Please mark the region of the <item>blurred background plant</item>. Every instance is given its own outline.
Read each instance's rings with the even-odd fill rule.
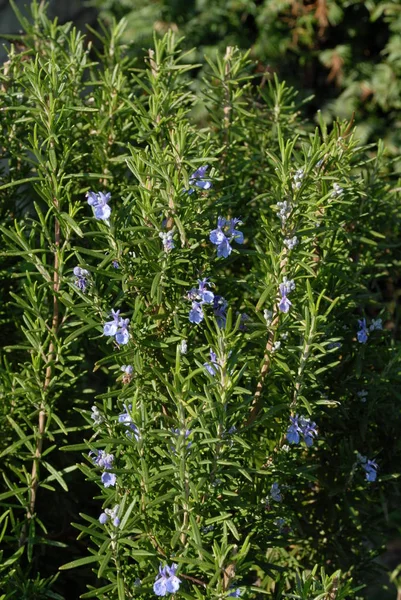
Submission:
[[[196,50],[187,59],[204,65],[204,55],[213,58],[218,50],[222,52],[229,44],[251,52],[250,56],[257,62],[256,71],[268,78],[274,73],[300,92],[301,98],[315,96],[305,109],[309,116],[314,116],[317,110],[321,110],[327,124],[338,118],[350,119],[354,113],[358,138],[363,142],[376,142],[381,137],[392,154],[398,157],[401,140],[401,9],[399,0],[154,0],[147,2],[136,0],[93,0],[89,3],[98,9],[101,17],[110,24],[114,18],[127,17],[127,26],[123,38],[135,55],[141,57],[142,47],[149,47],[154,31],[161,35],[170,29],[185,37],[184,48]],[[205,71],[201,68],[195,75],[199,83]]]

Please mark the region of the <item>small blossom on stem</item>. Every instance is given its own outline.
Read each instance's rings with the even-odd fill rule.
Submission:
[[[211,363],[205,362],[204,365],[203,365],[210,374],[210,375],[215,376],[217,373],[218,368],[219,364],[218,362],[216,353],[211,349],[210,350],[210,357]]]
[[[376,481],[378,465],[374,460],[369,460],[364,456],[358,453],[357,458],[360,463],[362,467],[365,471],[366,479],[368,482],[372,482]]]
[[[114,473],[110,473],[106,471],[102,474],[101,479],[102,482],[105,487],[114,487],[116,483],[116,476]]]
[[[331,194],[332,197],[334,198],[338,197],[343,194],[344,190],[340,186],[338,183],[333,183],[333,190]]]
[[[75,284],[78,288],[80,290],[84,293],[85,293],[88,285],[88,281],[89,273],[86,269],[82,269],[81,267],[77,266],[73,269],[73,274],[74,274],[76,278],[75,280]]]
[[[376,319],[372,319],[371,324],[369,328],[370,331],[379,330],[383,330],[382,319],[380,318]]]
[[[271,487],[270,490],[270,494],[272,499],[276,502],[281,502],[282,500],[282,494],[278,483],[276,482],[274,482]]]
[[[173,594],[178,591],[181,581],[176,575],[176,571],[179,566],[173,563],[171,567],[167,566],[163,567],[160,564],[158,576],[156,576],[156,580],[153,586],[154,593],[158,596],[164,596],[168,593]]]
[[[126,412],[121,413],[118,418],[118,422],[123,424],[129,427],[126,431],[127,437],[132,437],[131,429],[137,442],[140,438],[140,432],[131,415],[132,405],[133,404],[129,404],[127,409],[126,404],[122,404]]]
[[[108,204],[111,197],[110,193],[105,194],[101,192],[97,193],[93,192],[89,192],[86,194],[88,205],[92,206],[95,218],[99,220],[102,220],[109,224],[108,220],[111,214],[111,210]]]
[[[291,205],[288,201],[284,200],[285,201],[279,202],[277,204],[277,214],[279,217],[281,221],[282,226],[284,226],[292,210],[292,206]]]
[[[299,241],[296,235],[291,238],[288,238],[284,239],[284,245],[290,250],[292,250],[298,245]]]
[[[185,355],[187,352],[188,347],[187,344],[187,340],[183,339],[180,344],[179,349],[180,354]]]
[[[91,418],[94,422],[94,425],[100,425],[104,420],[104,418],[97,407],[95,405],[90,409],[92,410],[91,414]]]
[[[162,240],[164,252],[169,253],[175,247],[173,239],[173,231],[169,231],[167,232],[161,232],[160,231],[159,236]]]
[[[222,217],[218,217],[217,228],[211,231],[209,238],[212,243],[217,246],[217,257],[227,258],[232,253],[232,249],[230,242],[234,241],[239,244],[243,244],[244,240],[244,235],[238,230],[234,228],[241,223],[240,219],[236,218],[229,220]]]
[[[116,504],[113,509],[108,509],[106,508],[104,512],[99,516],[99,521],[101,524],[105,524],[109,519],[110,518],[111,519],[114,526],[117,527],[120,525],[120,520],[117,515],[118,515],[119,510],[120,506]]]
[[[203,190],[209,190],[212,186],[212,182],[209,180],[203,180],[210,165],[205,165],[200,167],[191,175],[189,179],[189,183],[191,186],[195,186]],[[191,194],[196,190],[192,187],[188,190],[188,194]]]
[[[357,332],[357,336],[358,342],[364,344],[367,342],[369,334],[366,324],[366,319],[364,318],[360,320],[358,320],[359,331]]]

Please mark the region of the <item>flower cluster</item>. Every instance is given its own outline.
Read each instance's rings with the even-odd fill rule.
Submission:
[[[114,486],[116,482],[116,474],[107,472],[113,468],[114,458],[114,454],[108,454],[102,450],[91,452],[89,454],[92,458],[94,464],[104,470],[104,471],[101,477],[102,484],[106,487]]]
[[[111,197],[110,193],[105,194],[101,192],[97,193],[93,192],[89,192],[86,194],[88,205],[92,206],[95,218],[99,220],[102,220],[109,224],[108,220],[111,214],[111,210],[108,203]]]
[[[279,286],[279,290],[281,297],[278,307],[279,311],[284,313],[288,313],[292,304],[288,298],[288,294],[292,292],[295,288],[295,284],[293,280],[288,280],[287,277],[283,277],[283,282]]]
[[[100,514],[99,518],[99,522],[103,525],[109,520],[109,517],[111,519],[114,526],[117,527],[120,525],[120,520],[117,515],[118,515],[119,510],[120,506],[116,504],[113,509],[108,509],[106,508],[104,512]]]
[[[75,283],[79,290],[81,290],[84,294],[87,288],[89,273],[87,270],[82,268],[78,266],[76,266],[73,270],[73,274],[76,276]]]
[[[191,186],[195,186],[203,190],[209,190],[212,186],[211,181],[202,179],[204,178],[209,167],[208,164],[200,167],[190,176],[189,183]],[[191,194],[196,190],[192,187],[188,190],[188,194]]]
[[[190,300],[192,300],[192,307],[189,313],[189,321],[192,323],[198,324],[204,319],[203,306],[205,304],[212,304],[214,301],[214,293],[207,289],[208,283],[207,277],[202,280],[198,280],[198,288],[193,288],[188,292],[187,297]]]
[[[371,324],[368,329],[365,318],[364,318],[359,320],[358,319],[358,323],[359,329],[357,335],[358,342],[364,344],[368,341],[369,333],[375,330],[382,330],[382,318],[376,319],[372,319]]]
[[[302,185],[302,181],[304,177],[304,169],[300,168],[302,169],[298,169],[294,175],[294,179],[292,187],[296,190],[300,189],[301,185]]]
[[[277,203],[277,214],[279,217],[281,221],[283,228],[291,212],[292,208],[291,203],[285,200]]]
[[[190,436],[192,432],[190,429],[186,429],[185,431],[181,431],[180,429],[176,428],[174,429],[172,429],[172,433],[178,438],[179,436],[183,434],[184,435],[184,439],[187,440],[189,436]],[[192,445],[192,442],[190,441],[189,440],[185,448],[189,449]],[[172,448],[175,453],[175,449],[173,446]]]
[[[377,476],[377,472],[378,464],[373,460],[369,460],[364,456],[358,453],[357,458],[362,467],[365,471],[366,479],[368,482],[372,482],[376,481]]]
[[[175,246],[174,247],[173,235],[173,231],[170,231],[166,232],[159,232],[159,236],[161,239],[163,244],[163,248],[166,253],[169,253]]]
[[[313,436],[317,435],[316,423],[309,421],[311,420],[307,417],[295,415],[295,417],[290,416],[291,425],[288,428],[286,437],[289,442],[294,444],[298,444],[300,440],[300,434],[303,437],[306,445],[308,447],[312,446],[313,442]]]
[[[129,340],[129,333],[128,331],[129,319],[124,319],[119,317],[120,311],[118,310],[116,311],[112,310],[111,312],[112,320],[105,323],[103,330],[103,334],[106,336],[113,336],[118,344],[123,345],[127,344]]]
[[[211,231],[209,238],[212,243],[217,246],[217,257],[227,258],[232,253],[232,249],[230,242],[234,241],[239,244],[244,243],[244,237],[241,231],[235,229],[236,226],[241,223],[240,219],[234,218],[228,220],[222,217],[218,217],[217,228]]]
[[[299,241],[296,235],[291,238],[288,238],[284,239],[284,245],[290,250],[292,250],[298,245]]]
[[[167,564],[165,567],[159,566],[159,572],[157,576],[156,575],[156,580],[153,586],[154,593],[158,596],[164,596],[168,593],[173,594],[177,592],[180,586],[181,580],[176,576],[177,564],[173,564],[170,568]]]

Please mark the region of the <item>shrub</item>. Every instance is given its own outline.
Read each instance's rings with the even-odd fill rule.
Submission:
[[[256,86],[249,57],[231,46],[209,63],[202,96],[192,93],[186,74],[193,69],[171,31],[148,50],[143,69],[134,65],[120,46],[124,23],[100,34],[96,52],[70,24],[60,26],[46,19],[44,6],[32,3],[32,24],[20,15],[26,33],[24,49],[12,48],[1,76],[3,165],[2,210],[4,325],[9,336],[2,363],[3,398],[1,428],[4,567],[1,573],[4,598],[62,598],[66,589],[84,598],[127,598],[176,593],[185,598],[270,595],[275,598],[357,598],[383,542],[383,524],[397,503],[396,473],[399,411],[395,404],[399,351],[389,328],[395,315],[383,302],[380,286],[392,279],[398,251],[397,198],[381,144],[376,155],[356,142],[350,124],[337,122],[330,132],[322,121],[313,134],[301,118],[295,92],[276,80]],[[202,101],[209,115],[202,128],[192,119],[194,106]],[[81,533],[74,542],[70,522]]]

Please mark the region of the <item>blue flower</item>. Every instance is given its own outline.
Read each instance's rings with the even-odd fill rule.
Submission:
[[[98,408],[94,405],[91,409],[92,411],[91,415],[90,415],[92,420],[94,421],[94,425],[100,425],[104,420],[104,419]]]
[[[109,224],[108,220],[111,214],[111,210],[108,204],[111,197],[110,193],[105,194],[101,192],[97,193],[93,192],[89,192],[86,194],[88,205],[92,206],[95,218],[99,220],[102,220]]]
[[[283,277],[283,282],[279,286],[279,290],[281,297],[278,307],[279,311],[284,313],[288,313],[292,304],[288,298],[288,294],[292,292],[295,288],[295,284],[293,280],[288,280],[287,277]]]
[[[192,307],[189,314],[189,319],[191,323],[199,324],[203,320],[204,316],[203,310],[202,308],[203,304],[210,304],[214,302],[214,293],[207,289],[208,279],[204,278],[203,280],[198,280],[198,288],[193,288],[188,292],[187,297],[188,299],[193,301],[192,303]]]
[[[105,323],[103,330],[103,334],[107,336],[115,336],[115,333],[116,335],[119,324],[119,315],[120,311],[118,309],[117,311],[112,310],[111,315],[113,319],[110,321]]]
[[[202,190],[206,190],[211,189],[212,185],[211,181],[207,180],[203,180],[209,167],[208,164],[200,167],[190,176],[189,183],[191,186],[194,185]],[[192,194],[195,191],[192,187],[188,190],[188,194]]]
[[[213,302],[213,311],[219,328],[224,328],[226,324],[226,312],[228,307],[228,303],[223,296],[215,295]]]
[[[360,320],[358,320],[359,331],[357,332],[357,336],[358,342],[364,344],[367,342],[369,334],[366,324],[366,319],[364,318]]]
[[[118,310],[116,311],[112,310],[110,315],[114,318],[110,321],[105,323],[103,330],[103,334],[107,336],[115,336],[115,339],[118,344],[123,345],[127,344],[130,336],[128,331],[129,319],[123,319],[119,317],[120,311]]]
[[[159,236],[162,240],[164,252],[169,253],[175,247],[173,239],[173,231],[169,231],[167,232],[161,232],[160,231]]]
[[[376,319],[372,319],[371,324],[369,328],[370,331],[379,330],[383,330],[382,319],[380,318]]]
[[[287,431],[287,435],[286,436],[289,443],[298,444],[300,440],[300,435],[301,430],[299,426],[298,419],[298,414],[294,417],[290,416],[291,425],[289,427]]]
[[[83,293],[85,293],[88,283],[89,272],[86,270],[78,266],[73,269],[73,273],[76,277],[75,284]]]
[[[133,371],[133,367],[130,365],[122,365],[121,367],[121,371],[128,375],[132,375]]]
[[[101,475],[101,480],[105,487],[115,486],[116,482],[116,476],[114,473],[110,473],[106,471]]]
[[[316,423],[309,421],[311,420],[307,417],[295,415],[295,417],[290,416],[291,425],[288,428],[286,437],[289,443],[298,444],[300,440],[300,435],[302,435],[304,439],[306,446],[308,447],[312,446],[313,442],[314,436],[317,435]]]
[[[120,520],[117,515],[118,515],[119,510],[120,506],[116,504],[113,509],[108,509],[106,508],[104,512],[99,516],[99,522],[103,525],[107,522],[110,517],[114,526],[117,527],[120,525]]]
[[[367,457],[363,456],[358,453],[357,458],[360,463],[362,467],[365,471],[366,479],[368,482],[372,482],[376,481],[377,476],[377,472],[378,464],[373,460],[368,460]]]
[[[173,594],[178,591],[181,581],[176,575],[176,571],[179,566],[173,563],[171,567],[167,566],[163,567],[159,566],[159,573],[153,586],[153,589],[156,595],[161,596],[165,596],[167,592]]]
[[[192,323],[198,324],[203,320],[204,316],[201,303],[195,301],[193,302],[192,303],[192,307],[189,313],[189,321]]]
[[[307,447],[311,447],[313,443],[313,436],[317,435],[316,423],[309,421],[311,420],[307,417],[300,416],[300,425],[302,434],[304,438],[305,443]]]
[[[127,409],[126,404],[122,404],[126,412],[121,413],[118,418],[118,422],[127,425],[134,433],[135,441],[139,441],[140,437],[140,433],[138,428],[134,422],[130,412],[132,409],[132,404],[129,404]],[[126,435],[127,433],[130,438],[132,435],[129,430],[126,430]]]
[[[222,217],[218,217],[217,228],[211,231],[209,238],[212,243],[217,246],[217,256],[220,257],[226,258],[232,253],[232,249],[230,242],[234,241],[242,245],[244,241],[244,235],[238,230],[234,228],[241,223],[240,219],[235,218],[228,220]]]
[[[270,494],[273,500],[277,502],[281,502],[282,501],[282,497],[280,488],[278,483],[276,482],[274,482],[271,487],[270,490]]]
[[[120,266],[118,262],[119,261],[113,260],[112,263],[113,268],[115,269],[119,269],[119,265]]]
[[[218,367],[218,363],[216,354],[211,348],[210,350],[210,357],[211,363],[206,362],[203,366],[204,366],[209,373],[213,376],[215,376],[217,372]]]
[[[121,345],[123,345],[127,344],[129,340],[129,336],[128,327],[130,321],[127,317],[127,319],[120,319],[118,324],[119,328],[116,333],[115,338],[116,342]]]
[[[114,460],[114,455],[108,454],[103,450],[91,452],[89,454],[92,458],[94,464],[105,470],[112,469]],[[94,457],[93,459],[92,454]]]
[[[107,522],[108,518],[107,514],[103,513],[101,513],[99,517],[99,522],[103,525]]]
[[[239,598],[241,595],[241,591],[239,587],[228,594],[228,597],[232,597]]]

